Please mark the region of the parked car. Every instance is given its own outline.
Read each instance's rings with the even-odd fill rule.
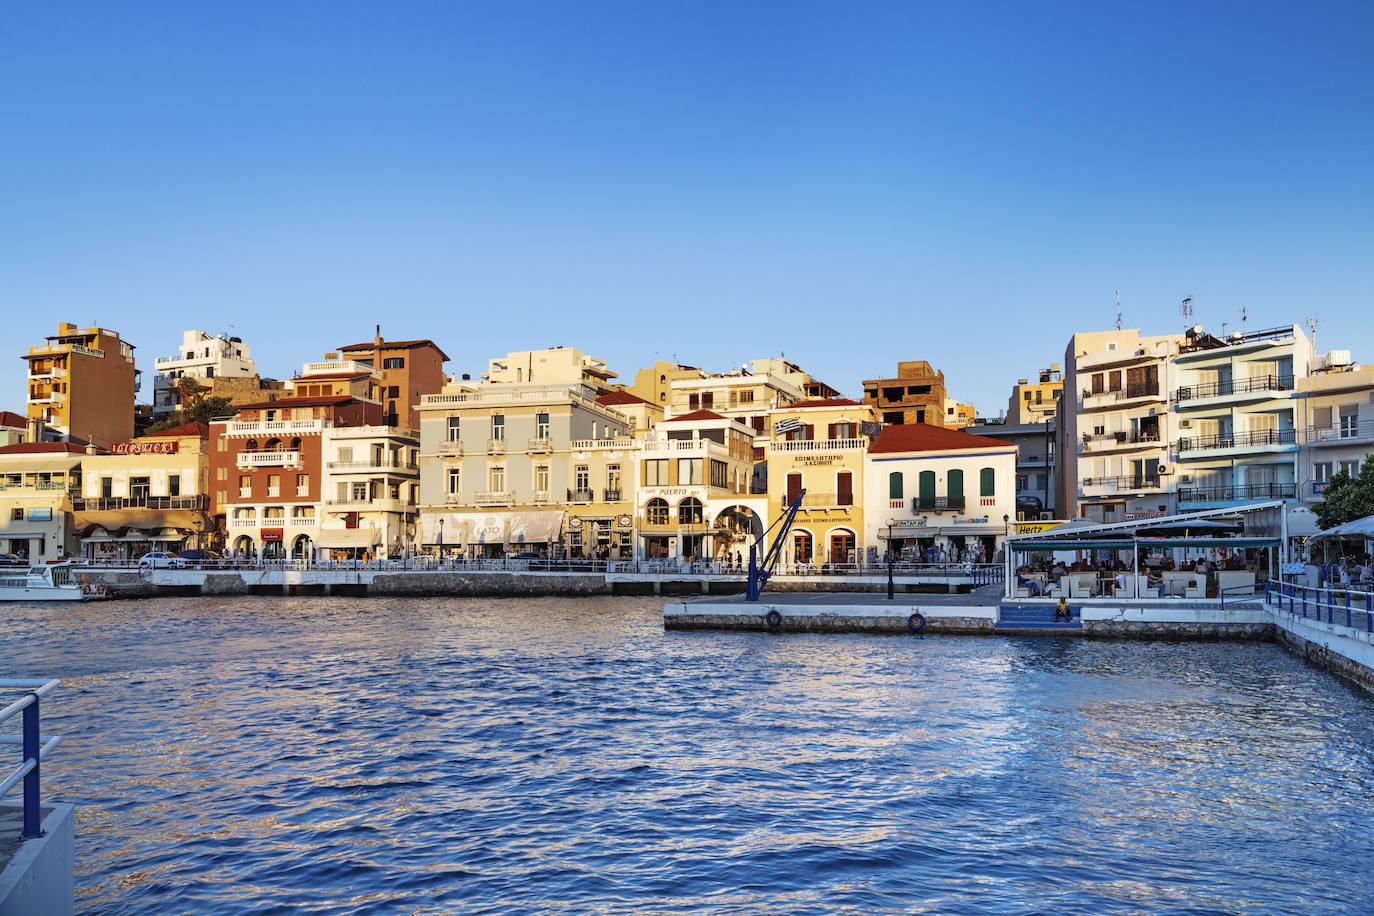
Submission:
[[[28,565],[26,561],[20,559],[17,555],[10,553],[0,553],[0,567],[23,567]]]
[[[179,558],[186,561],[194,563],[214,562],[221,559],[221,555],[216,551],[212,550],[192,549],[180,551]]]
[[[188,564],[179,555],[158,551],[154,551],[145,554],[139,558],[138,564],[140,568],[185,568]]]

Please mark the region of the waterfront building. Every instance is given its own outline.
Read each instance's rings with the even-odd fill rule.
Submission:
[[[707,373],[699,368],[668,361],[656,360],[651,367],[642,368],[637,371],[633,385],[621,386],[621,390],[637,396],[665,410],[669,407],[672,385],[676,381],[684,379],[699,379],[707,377]]]
[[[967,431],[1009,442],[1017,447],[1015,482],[1016,509],[1015,520],[1023,522],[1056,519],[1057,418],[1052,416],[1042,422],[1014,424],[1009,421],[983,421]]]
[[[21,556],[34,563],[53,561],[76,554],[78,541],[72,525],[72,496],[81,492],[81,464],[86,455],[83,446],[65,442],[25,442],[0,447],[0,551]]]
[[[215,513],[224,517],[226,547],[239,555],[305,559],[311,558],[320,527],[325,432],[335,427],[381,426],[382,410],[377,402],[345,396],[290,397],[244,405],[236,418],[212,423],[210,432],[215,444],[210,458]]]
[[[82,461],[81,483],[72,496],[73,525],[80,540],[78,554],[88,559],[106,561],[132,561],[150,551],[178,552],[188,548],[205,549],[219,547],[218,525],[210,510],[209,427],[203,424],[189,423],[159,433],[113,444],[108,454],[87,454]]]
[[[213,336],[202,330],[191,329],[183,331],[183,339],[176,355],[156,358],[152,410],[154,418],[162,418],[180,408],[180,395],[176,385],[181,378],[193,378],[201,387],[211,389],[210,396],[222,396],[213,390],[217,380],[247,380],[256,377],[256,367],[248,346],[238,337]]]
[[[866,541],[884,545],[900,558],[928,562],[942,554],[949,559],[990,561],[1007,532],[1016,510],[1014,484],[1017,446],[1005,440],[921,423],[886,427],[868,446],[864,489]]]
[[[420,419],[417,409],[422,395],[439,392],[447,380],[442,366],[449,358],[435,343],[427,339],[387,341],[382,336],[378,324],[373,341],[347,345],[338,350],[343,358],[377,370],[378,399],[384,406],[384,425],[418,430]]]
[[[30,439],[29,423],[25,417],[10,411],[0,411],[0,446],[21,443]],[[36,437],[32,437],[34,441],[42,441],[41,434]],[[42,427],[40,422],[37,428],[41,431]]]
[[[324,457],[322,473],[322,499],[317,516],[317,525],[311,530],[292,531],[293,543],[307,537],[316,559],[351,560],[366,555],[400,557],[410,555],[414,548],[416,508],[419,493],[418,432],[387,425],[330,425],[321,432],[321,448]]]
[[[877,407],[882,424],[896,425],[924,423],[941,427],[945,422],[948,395],[943,371],[936,371],[927,360],[898,362],[896,378],[870,379],[862,381],[864,393],[863,402]]]
[[[727,373],[710,374],[697,378],[681,378],[672,382],[667,417],[674,417],[705,410],[739,421],[752,429],[761,448],[768,434],[767,419],[771,411],[805,399],[805,373],[791,371],[789,362],[781,374],[744,367]],[[757,360],[760,365],[772,364]]]
[[[602,361],[569,347],[509,354],[505,359],[494,359],[482,381],[451,380],[440,393],[422,396],[420,407],[420,542],[426,549],[443,554],[457,552],[469,558],[498,557],[510,553],[535,553],[628,559],[633,551],[634,525],[631,480],[638,441],[628,416],[598,401],[615,375]]]
[[[28,394],[26,415],[29,420],[39,420],[69,441],[105,448],[118,441],[128,441],[134,434],[134,401],[138,386],[132,345],[122,340],[117,332],[96,327],[82,329],[63,321],[46,344],[31,346],[23,357],[28,363]]]
[[[866,539],[865,507],[873,505],[864,499],[867,450],[871,436],[878,434],[877,410],[871,405],[840,398],[800,401],[771,412],[772,435],[767,444],[767,479],[776,483],[768,493],[768,522],[778,519],[801,495],[802,503],[786,543],[781,546],[783,564],[870,564],[877,559],[877,540]]]
[[[638,541],[636,556],[647,560],[747,562],[748,546],[763,535],[769,506],[767,495],[752,492],[755,433],[753,427],[737,419],[704,409],[662,420],[651,435],[639,443],[635,504]]]
[[[1056,415],[1057,403],[1063,391],[1060,363],[1051,363],[1049,368],[1040,370],[1037,381],[1033,383],[1024,378],[1018,380],[1009,399],[1006,420],[1009,425],[1020,425],[1046,422]]]
[[[1182,335],[1142,336],[1138,329],[1075,333],[1066,347],[1063,403],[1059,415],[1059,459],[1062,466],[1055,506],[1066,517],[1083,517],[1106,523],[1163,516],[1173,511],[1170,441],[1172,432],[1169,381],[1173,359],[1187,339]]]
[[[781,356],[756,359],[750,362],[750,372],[757,376],[767,376],[780,379],[802,390],[804,399],[812,400],[840,398],[840,392],[824,382],[811,376],[805,369]]]
[[[1322,501],[1333,475],[1342,472],[1355,476],[1374,450],[1374,366],[1354,366],[1348,350],[1331,352],[1318,357],[1309,376],[1297,379],[1297,424],[1301,429],[1299,459],[1298,500],[1310,512],[1313,504]]]
[[[1205,333],[1199,325],[1189,331],[1174,360],[1172,410],[1176,434],[1173,461],[1178,481],[1178,511],[1237,506],[1256,501],[1284,499],[1290,514],[1290,536],[1316,533],[1306,515],[1296,517],[1299,446],[1297,440],[1297,380],[1307,377],[1313,349],[1310,341],[1296,325],[1285,327],[1219,338]]]

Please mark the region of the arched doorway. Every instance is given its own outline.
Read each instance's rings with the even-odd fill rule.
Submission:
[[[312,542],[308,535],[302,534],[293,539],[291,551],[291,558],[295,560],[309,560],[312,556]]]
[[[814,539],[812,533],[804,529],[794,528],[792,532],[792,563],[800,565],[809,565],[813,562],[814,552]]]
[[[235,556],[241,558],[253,558],[256,553],[253,541],[251,537],[247,535],[241,535],[234,540],[233,545],[233,551]]]
[[[854,533],[850,529],[837,528],[831,530],[828,537],[829,552],[828,561],[831,565],[846,564],[854,562],[854,553],[856,542]]]
[[[732,505],[725,508],[716,515],[712,525],[714,545],[713,554],[718,561],[744,566],[747,562],[750,545],[758,542],[764,532],[762,521],[755,511],[745,506]]]

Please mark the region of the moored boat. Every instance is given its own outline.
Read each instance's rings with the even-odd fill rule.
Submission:
[[[25,570],[16,570],[7,574],[0,574],[0,601],[74,601],[98,599],[106,597],[104,585],[73,581],[73,566],[69,563],[56,563],[39,566],[32,566]]]

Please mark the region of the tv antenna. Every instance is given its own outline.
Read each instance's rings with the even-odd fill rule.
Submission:
[[[1304,320],[1308,328],[1312,339],[1313,352],[1316,353],[1317,330],[1320,322],[1316,316],[1309,316]]]
[[[1248,312],[1246,306],[1242,306],[1242,337],[1247,333],[1247,324]]]
[[[1116,292],[1116,330],[1120,331],[1122,327],[1122,317],[1120,296],[1120,292],[1119,288]]]

